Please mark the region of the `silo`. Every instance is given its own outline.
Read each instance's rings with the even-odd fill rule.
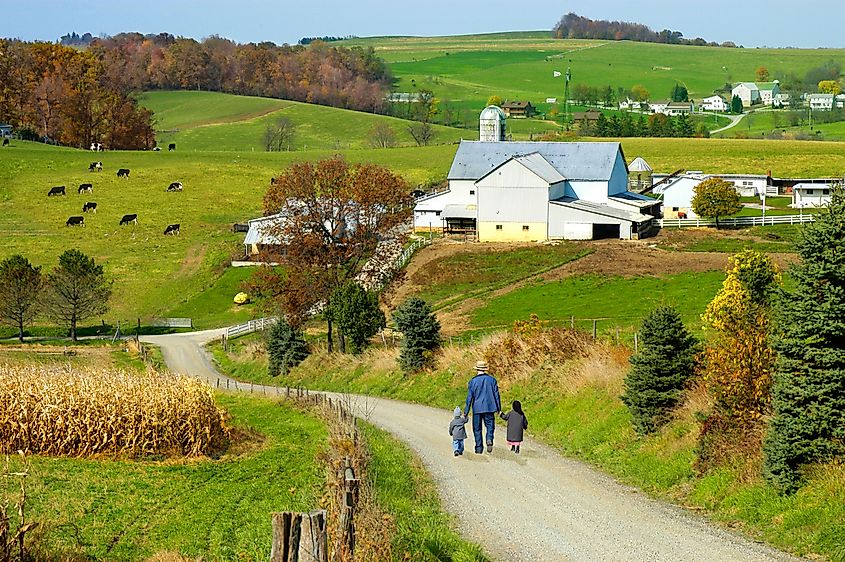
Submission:
[[[629,172],[628,181],[629,191],[641,193],[650,190],[653,185],[653,179],[652,177],[653,171],[649,164],[641,157],[637,157],[628,167]]]
[[[497,106],[492,105],[487,107],[480,113],[479,124],[480,141],[493,142],[506,141],[506,117],[502,109]]]

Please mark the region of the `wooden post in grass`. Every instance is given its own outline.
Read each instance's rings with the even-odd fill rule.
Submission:
[[[326,510],[319,510],[309,513],[298,513],[288,512],[271,514],[272,520],[272,541],[270,562],[328,562],[326,515]]]
[[[359,482],[355,475],[351,465],[351,460],[347,457],[345,462],[344,477],[344,492],[341,506],[340,507],[340,529],[341,537],[340,546],[342,554],[340,559],[349,560],[354,559],[355,542],[355,535],[354,518],[358,497]]]
[[[593,319],[593,329],[592,334],[593,340],[596,340],[597,336],[597,319]]]

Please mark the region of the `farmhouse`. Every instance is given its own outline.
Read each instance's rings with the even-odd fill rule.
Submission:
[[[777,97],[780,93],[779,81],[776,80],[772,82],[758,82],[756,85],[760,94],[761,103],[765,105],[772,106],[776,105]]]
[[[671,102],[667,100],[659,101],[649,102],[649,112],[655,114],[665,114],[667,108]]]
[[[790,206],[795,208],[818,207],[825,207],[829,204],[831,197],[832,184],[797,183],[792,188],[793,199]]]
[[[639,238],[653,235],[658,227],[654,219],[660,215],[660,201],[627,191],[628,171],[620,143],[542,142],[511,142],[482,140],[461,142],[447,177],[448,190],[418,199],[414,214],[414,227],[418,231],[472,232],[481,241],[533,241],[554,239]],[[481,138],[486,139],[485,129],[482,125]]]
[[[769,175],[739,174],[704,174],[700,171],[689,171],[683,174],[675,174],[670,178],[668,174],[659,174],[655,173],[653,177],[656,185],[661,182],[669,183],[669,180],[683,177],[700,178],[699,181],[713,177],[720,178],[733,184],[739,194],[746,197],[759,196],[765,192],[767,195],[776,196],[778,192]]]
[[[535,109],[529,101],[507,101],[502,104],[502,109],[507,117],[524,118],[530,117],[534,115]]]
[[[573,122],[580,126],[585,124],[589,127],[595,126],[602,112],[590,108],[589,110],[580,112],[573,112],[572,114]]]
[[[726,101],[722,96],[716,95],[702,99],[699,108],[702,111],[727,112],[730,109]]]
[[[694,104],[691,102],[669,102],[663,112],[666,115],[673,116],[684,115],[684,114],[688,115],[694,111]]]
[[[760,90],[755,82],[742,82],[733,87],[732,92],[732,97],[737,96],[741,99],[743,107],[749,107],[758,104],[762,102]]]
[[[811,110],[824,111],[830,111],[833,109],[835,96],[832,94],[821,94],[815,93],[813,94],[806,94],[805,99],[806,103]]]

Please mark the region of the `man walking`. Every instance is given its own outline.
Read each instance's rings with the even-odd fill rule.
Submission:
[[[472,425],[475,444],[475,452],[480,455],[483,451],[482,430],[482,422],[486,428],[486,443],[488,453],[492,452],[495,426],[495,414],[501,411],[501,401],[497,382],[495,378],[487,373],[488,367],[486,361],[476,361],[476,375],[468,382],[468,391],[464,413],[468,415],[471,407],[472,411]]]

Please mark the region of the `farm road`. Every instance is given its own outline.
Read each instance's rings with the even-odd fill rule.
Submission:
[[[346,397],[359,415],[404,441],[419,455],[436,484],[446,510],[456,516],[458,528],[466,538],[478,544],[495,560],[531,561],[737,561],[750,562],[797,560],[790,556],[735,535],[681,509],[651,499],[636,490],[619,484],[585,464],[564,458],[548,447],[527,439],[520,457],[508,452],[502,427],[497,429],[497,444],[492,454],[474,455],[470,436],[464,457],[453,457],[447,428],[452,412],[401,402],[362,396]],[[221,336],[222,329],[202,332],[142,337],[143,341],[160,346],[170,371],[196,376],[216,384],[218,378],[225,383],[226,378],[215,370],[202,345]],[[276,394],[277,388],[256,386],[257,393]]]

